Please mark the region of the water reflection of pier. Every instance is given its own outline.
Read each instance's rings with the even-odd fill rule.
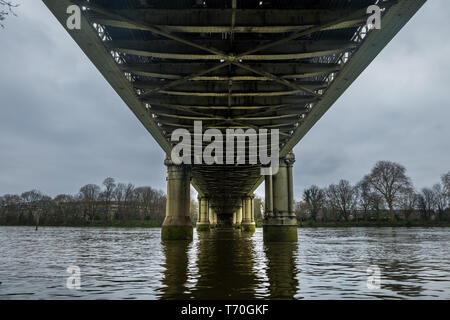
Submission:
[[[199,233],[194,242],[167,241],[162,243],[166,261],[164,265],[164,278],[162,282],[161,299],[182,299],[186,298],[203,299],[256,299],[260,298],[283,299],[293,299],[297,291],[298,286],[296,265],[297,243],[267,243],[258,247],[252,235],[238,230],[216,230],[205,233]]]

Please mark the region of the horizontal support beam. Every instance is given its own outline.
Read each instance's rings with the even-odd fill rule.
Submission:
[[[136,75],[173,80],[181,79],[200,70],[207,70],[214,67],[217,63],[203,63],[193,62],[189,63],[163,62],[153,63],[131,64],[125,64],[121,65],[122,70]],[[329,63],[248,63],[249,67],[260,69],[275,75],[283,79],[288,79],[303,78],[324,75],[340,70],[340,65]],[[267,81],[269,78],[257,75],[242,68],[233,67],[220,69],[203,76],[193,78],[192,80],[201,81]]]
[[[156,90],[172,82],[168,81],[135,81],[132,85],[136,88],[150,90],[155,93],[158,91],[165,94],[174,95],[224,96],[228,95],[230,87],[228,83],[222,82],[208,82],[204,81],[190,82],[186,82],[179,85],[173,86],[168,90]],[[256,82],[240,81],[236,81],[231,84],[232,95],[235,96],[260,96],[281,95],[294,95],[303,91],[300,90],[293,91],[286,88],[286,86],[280,84],[272,81]],[[290,81],[294,84],[310,90],[318,90],[326,88],[326,83],[322,81]]]
[[[256,32],[264,33],[283,32],[288,32],[317,25],[322,25],[338,19],[344,16],[348,16],[358,10],[347,10],[343,9],[329,10],[324,9],[294,10],[261,9],[236,9],[235,22],[233,30],[235,32],[253,33]],[[132,20],[143,21],[151,25],[162,27],[167,27],[169,31],[182,32],[205,32],[209,33],[224,32],[230,32],[233,9],[203,9],[146,9],[116,10],[116,12]],[[133,26],[123,24],[122,21],[113,19],[103,14],[93,12],[89,14],[93,20],[101,22],[112,26],[125,28]],[[346,21],[335,27],[333,29],[350,27],[361,21],[357,19]]]
[[[159,96],[154,95],[150,97],[141,97],[143,102],[152,105],[152,104],[159,105],[181,105],[187,107],[193,107],[198,108],[203,107],[212,108],[216,106],[220,108],[227,106],[227,97],[204,97],[186,96],[188,97],[161,95]],[[253,107],[267,107],[277,105],[284,105],[286,104],[302,106],[306,104],[318,101],[318,98],[308,95],[298,95],[296,96],[264,97],[250,97],[244,98],[240,97],[232,98],[233,106],[246,107],[244,106]]]
[[[176,41],[170,40],[149,40],[145,41],[125,40],[112,40],[104,43],[111,50],[138,56],[150,57],[164,59],[187,60],[215,60],[228,59],[224,55],[209,53],[203,51]],[[357,44],[351,41],[329,40],[316,41],[308,40],[298,40],[288,42],[282,46],[272,47],[254,54],[239,56],[243,60],[279,60],[304,59],[335,54],[351,50],[356,48]],[[191,41],[203,47],[214,48],[222,52],[239,54],[239,52],[243,52],[265,43],[260,41],[233,41],[233,45],[229,42],[220,40],[205,40],[201,41]],[[269,43],[272,41],[265,41]]]

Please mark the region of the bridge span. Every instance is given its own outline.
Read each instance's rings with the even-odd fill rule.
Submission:
[[[426,0],[200,0],[42,0],[45,4],[166,153],[167,177],[167,214],[162,230],[162,239],[190,239],[193,229],[189,212],[191,183],[199,193],[199,213],[198,230],[208,230],[214,226],[235,227],[250,232],[255,228],[253,209],[253,192],[265,180],[264,240],[269,241],[297,241],[297,235],[293,193],[293,148],[422,6]],[[278,130],[279,168],[275,175],[261,175],[262,162],[238,164],[178,164],[170,157],[176,142],[171,139],[174,130],[183,129],[194,135],[194,123],[201,120],[204,129],[215,129],[224,133],[228,129],[254,129],[258,137],[261,129]],[[368,23],[375,12],[373,5],[380,9],[381,29],[369,28]],[[245,145],[244,149],[247,160],[250,146]],[[231,158],[237,159],[239,150],[235,149]],[[203,149],[209,144],[203,141]],[[76,8],[81,10],[78,18]]]

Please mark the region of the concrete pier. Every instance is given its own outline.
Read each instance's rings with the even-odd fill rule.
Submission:
[[[280,159],[280,164],[278,173],[274,175],[267,175],[265,179],[265,186],[266,210],[263,228],[264,241],[275,242],[294,241],[298,241],[297,228],[297,222],[294,209],[293,188],[293,175],[292,168],[295,158],[293,153],[289,153],[285,158]]]
[[[254,232],[256,228],[255,226],[253,210],[253,201],[254,197],[249,195],[246,196],[242,198],[243,206],[243,216],[241,226],[241,230],[247,232]]]
[[[234,226],[236,229],[240,229],[241,228],[242,218],[243,220],[242,213],[242,206],[235,212],[236,214],[236,220]]]
[[[199,196],[198,198],[199,208],[199,216],[198,221],[196,225],[198,231],[209,231],[210,227],[209,216],[208,210],[209,204],[209,198],[207,197],[203,197]]]
[[[193,228],[190,216],[190,189],[191,171],[189,166],[183,165],[175,165],[170,159],[166,159],[165,164],[167,167],[167,192],[166,217],[162,226],[161,236],[163,240],[190,240],[193,236]]]
[[[217,215],[213,208],[211,207],[211,203],[209,203],[208,208],[208,218],[210,226],[211,230],[212,229],[216,228],[217,224]]]

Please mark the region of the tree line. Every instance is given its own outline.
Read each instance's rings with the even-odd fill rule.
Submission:
[[[313,185],[304,190],[302,200],[296,203],[295,210],[299,222],[310,221],[318,222],[355,221],[410,221],[414,220],[431,221],[450,221],[450,171],[441,176],[441,181],[428,188],[424,188],[419,191],[415,189],[410,178],[406,174],[405,167],[397,163],[386,161],[380,161],[355,186],[345,179],[323,188]],[[52,198],[36,190],[27,191],[20,195],[8,194],[0,197],[0,225],[36,225],[61,226],[84,226],[88,225],[99,226],[161,226],[165,218],[166,196],[164,192],[147,186],[137,187],[130,183],[116,183],[115,179],[109,177],[104,180],[101,186],[90,184],[81,187],[76,195],[62,194]],[[263,217],[264,200],[256,196],[254,208],[255,220],[261,224]],[[191,195],[191,219],[195,223],[198,213],[198,204]]]
[[[414,187],[411,179],[407,176],[405,167],[400,164],[389,161],[378,161],[370,173],[365,176],[355,186],[346,180],[341,180],[337,183],[323,188],[313,185],[304,190],[302,200],[296,203],[296,214],[299,221],[319,221],[323,222],[330,221],[391,221],[389,222],[418,220],[427,221],[450,221],[450,171],[441,176],[441,181],[428,188],[424,188],[418,191]]]
[[[43,194],[37,190],[26,191],[20,195],[8,194],[0,197],[0,225],[42,225],[57,226],[111,225],[132,224],[137,225],[160,226],[165,218],[166,196],[164,192],[147,186],[137,187],[130,183],[116,183],[114,179],[109,177],[104,180],[101,187],[95,184],[88,184],[82,187],[76,195],[60,194],[53,198]]]

